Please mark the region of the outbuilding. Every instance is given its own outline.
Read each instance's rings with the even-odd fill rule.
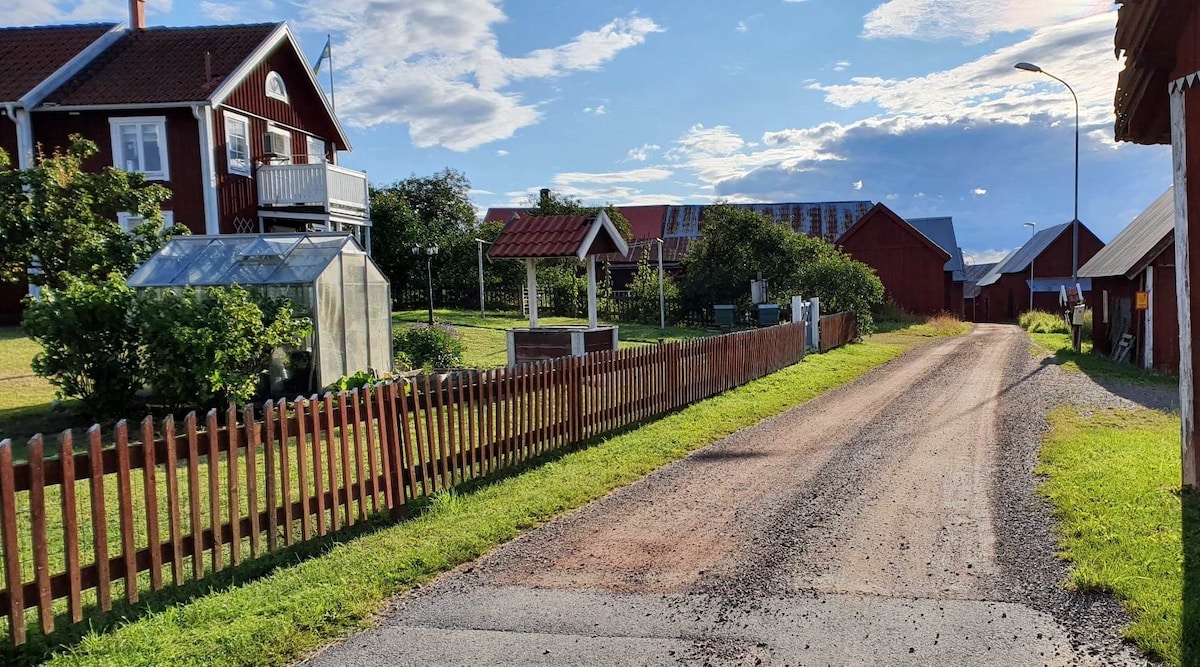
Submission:
[[[1174,217],[1174,190],[1170,187],[1080,270],[1080,276],[1092,279],[1093,289],[1093,352],[1111,356],[1126,334],[1132,337],[1128,351],[1121,356],[1140,367],[1178,374],[1179,352],[1179,336],[1175,280]]]
[[[982,313],[981,321],[989,322],[1012,321],[1031,309],[1055,312],[1059,310],[1060,290],[1071,285],[1073,242],[1070,223],[1065,223],[1046,228],[1038,232],[1022,246],[1008,255],[977,283],[980,291],[976,298],[976,313]],[[1104,247],[1104,243],[1083,223],[1079,223],[1079,237],[1078,260],[1082,266]],[[1079,278],[1086,302],[1092,289],[1089,279]]]

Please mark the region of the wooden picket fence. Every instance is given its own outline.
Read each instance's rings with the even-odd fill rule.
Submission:
[[[859,337],[858,325],[856,315],[851,312],[842,312],[819,317],[818,326],[819,335],[818,350],[823,353],[854,341]]]
[[[0,613],[8,618],[9,643],[25,644],[29,627],[44,633],[112,609],[114,598],[137,602],[140,595],[200,579],[263,554],[339,531],[385,510],[400,519],[408,502],[714,395],[803,360],[805,325],[790,324],[711,338],[558,359],[511,368],[417,377],[339,393],[267,403],[260,409],[212,411],[199,418],[194,412],[182,420],[144,418],[133,442],[126,421],[118,422],[108,447],[98,425],[88,430],[86,443],[75,443],[68,431],[58,438],[56,456],[39,435],[29,442],[26,460],[15,464],[12,442],[0,441],[0,531],[4,589],[0,591]]]

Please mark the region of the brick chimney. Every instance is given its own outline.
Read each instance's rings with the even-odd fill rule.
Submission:
[[[141,30],[146,28],[146,19],[145,0],[129,0],[130,20],[130,25],[132,29]]]
[[[552,194],[550,188],[542,188],[540,191],[539,204],[542,206],[547,206],[552,202],[551,196]]]

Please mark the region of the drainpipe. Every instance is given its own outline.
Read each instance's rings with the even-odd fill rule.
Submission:
[[[191,107],[198,126],[202,179],[204,224],[205,234],[215,235],[220,233],[219,210],[217,196],[217,176],[215,166],[214,146],[215,144],[212,107],[206,104],[196,104]]]
[[[17,143],[17,152],[16,161],[18,168],[23,169],[33,168],[33,147],[31,121],[28,111],[22,109],[18,109],[16,103],[5,103],[5,109],[8,117],[16,125]]]

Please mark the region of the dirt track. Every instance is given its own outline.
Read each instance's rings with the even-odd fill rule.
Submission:
[[[1114,607],[1106,601],[1068,602],[1073,614],[1059,613],[1064,593],[1028,594],[1057,586],[1057,581],[1032,581],[1023,561],[1047,562],[1045,533],[1027,541],[1003,521],[1015,504],[1036,503],[1027,489],[1008,488],[1019,458],[1006,454],[1005,405],[1038,372],[1024,335],[1016,328],[983,325],[972,334],[922,347],[846,387],[743,431],[578,511],[536,530],[417,594],[402,597],[381,625],[315,657],[312,664],[884,664],[1033,665],[1106,664],[1137,659],[1107,636],[1093,643],[1089,634],[1113,634]],[[1052,563],[1035,575],[1055,578],[1062,573]]]

